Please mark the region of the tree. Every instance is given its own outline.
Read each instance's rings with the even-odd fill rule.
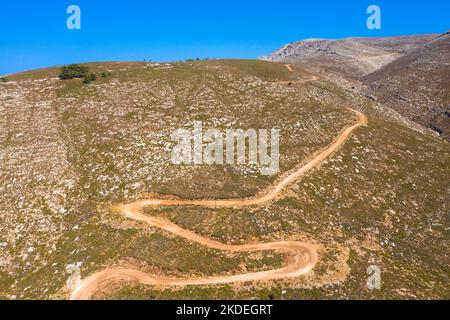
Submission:
[[[81,65],[76,64],[72,64],[70,65],[61,67],[61,72],[59,76],[60,79],[64,80],[76,78],[83,78],[88,72],[88,67]]]

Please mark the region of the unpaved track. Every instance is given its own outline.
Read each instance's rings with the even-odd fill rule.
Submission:
[[[191,200],[151,199],[135,202],[121,206],[121,213],[127,218],[143,222],[209,248],[232,252],[245,252],[273,250],[284,251],[289,253],[286,265],[278,269],[227,276],[215,276],[200,278],[177,278],[148,274],[135,269],[118,267],[108,268],[93,274],[83,280],[75,287],[70,296],[71,300],[82,299],[80,300],[90,299],[93,293],[107,283],[123,281],[134,281],[149,285],[172,286],[224,284],[238,282],[265,280],[271,280],[297,277],[311,271],[317,262],[318,257],[313,245],[295,241],[283,241],[237,245],[229,245],[204,237],[182,228],[171,222],[162,218],[146,216],[142,212],[142,208],[150,206],[193,206],[216,207],[241,207],[265,204],[275,199],[286,187],[299,179],[310,170],[318,166],[342,145],[350,136],[355,129],[367,123],[367,117],[358,111],[352,110],[357,116],[356,123],[346,128],[327,148],[320,152],[304,165],[286,177],[259,196],[245,199],[213,200]]]
[[[291,65],[289,64],[285,64],[285,66],[290,72],[294,72],[294,71]]]
[[[297,84],[302,84],[307,82],[316,81],[320,79],[317,76],[313,75],[309,76],[311,77],[303,78],[298,80],[286,81],[281,81],[279,82],[285,85],[286,85],[294,83]],[[291,72],[295,72],[291,64],[284,64],[285,67]]]
[[[254,197],[241,199],[232,199],[214,200],[210,199],[202,200],[164,199],[150,199],[134,202],[123,206],[124,209],[130,211],[138,211],[144,207],[155,206],[198,206],[214,208],[241,207],[265,204],[273,200],[289,185],[301,178],[305,173],[321,164],[325,160],[339,148],[349,137],[352,132],[357,128],[367,123],[367,117],[360,112],[350,109],[357,115],[357,122],[343,130],[338,137],[328,146],[312,158],[304,165],[297,169],[292,173],[284,178],[261,194]]]

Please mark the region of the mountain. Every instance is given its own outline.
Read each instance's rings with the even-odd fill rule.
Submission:
[[[338,40],[314,39],[309,39],[288,44],[279,49],[264,59],[269,61],[299,64],[327,71],[332,71],[353,78],[358,78],[368,74],[393,61],[402,55],[428,42],[439,35],[429,34],[427,35],[405,36],[378,38],[349,38]]]
[[[448,167],[450,144],[434,136],[420,133],[379,115],[377,102],[354,90],[350,90],[296,65],[250,60],[211,60],[169,63],[117,62],[85,64],[96,77],[62,80],[57,67],[10,75],[0,83],[0,280],[0,299],[60,299],[84,296],[78,289],[87,284],[91,298],[147,299],[448,299],[448,278],[449,252],[443,249],[448,241],[448,225],[450,173]],[[199,122],[205,135],[201,142],[211,147],[213,136],[206,137],[206,131],[223,133],[231,129],[254,129],[260,144],[261,129],[279,129],[279,172],[272,176],[260,175],[261,163],[195,164],[174,162],[172,156],[177,143],[172,136],[182,128],[191,133]],[[381,272],[381,290],[368,290],[368,266],[376,266]],[[173,278],[172,285],[154,286],[156,278],[163,282]],[[71,66],[66,71],[87,69]],[[188,134],[187,141],[197,140]]]
[[[430,128],[446,139],[450,140],[450,33],[448,32],[418,47],[363,78],[363,82],[368,85],[370,92],[377,97],[378,101],[389,106],[409,119],[419,123],[426,127]]]
[[[450,140],[450,36],[448,32],[440,35],[436,34],[379,38],[350,38],[339,40],[310,39],[292,43],[283,47],[263,60],[295,64],[304,68],[311,72],[319,74],[342,84],[347,80],[347,88],[351,87],[364,92],[366,96],[376,100],[389,116],[394,117],[420,130],[426,130],[433,131],[445,139]]]

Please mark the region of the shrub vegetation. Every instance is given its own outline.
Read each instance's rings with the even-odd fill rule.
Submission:
[[[81,65],[76,64],[72,64],[67,66],[62,66],[60,76],[59,74],[60,79],[64,80],[76,78],[83,78],[88,72],[88,67]]]
[[[94,73],[90,72],[88,74],[87,72],[84,78],[83,83],[87,83],[86,84],[96,80],[96,75]]]

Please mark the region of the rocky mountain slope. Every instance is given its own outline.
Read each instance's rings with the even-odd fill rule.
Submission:
[[[385,114],[422,131],[433,132],[448,140],[450,133],[450,92],[450,37],[448,33],[442,35],[436,34],[380,38],[351,38],[339,40],[330,40],[312,39],[291,43],[276,51],[265,60],[297,64],[312,72],[317,73],[333,81],[362,92],[372,99],[377,100],[381,109],[385,108]]]
[[[446,33],[411,51],[363,78],[364,83],[368,85],[370,92],[374,94],[380,102],[389,106],[409,119],[419,123],[426,127],[431,128],[440,135],[450,141],[450,33]]]
[[[357,78],[368,74],[391,62],[402,55],[424,44],[438,36],[434,34],[429,35],[407,36],[379,38],[348,38],[340,40],[310,39],[291,43],[277,50],[265,59],[270,61],[300,64],[307,66],[321,68],[319,69],[336,72],[352,77]]]
[[[203,237],[229,244],[237,244],[289,240],[310,243],[317,249],[319,259],[311,274],[293,279],[200,286],[163,288],[127,282],[108,286],[93,298],[184,299],[211,299],[215,298],[262,299],[415,299],[448,298],[450,254],[441,248],[448,247],[448,224],[450,177],[448,166],[450,144],[431,135],[424,135],[378,115],[376,102],[355,90],[348,90],[299,67],[261,61],[213,60],[170,63],[119,62],[87,64],[99,77],[87,85],[80,79],[62,80],[58,79],[59,67],[37,70],[8,76],[8,81],[0,83],[0,258],[0,299],[44,299],[67,298],[77,281],[108,267],[134,268],[147,273],[180,278],[235,274],[269,270],[285,265],[286,256],[280,251],[234,253],[208,248],[160,229],[128,219],[118,213],[118,205],[153,196],[188,199],[224,199],[250,197],[259,193],[333,142],[343,130],[355,121],[355,115],[346,108],[358,109],[368,116],[368,124],[353,131],[347,142],[318,167],[285,189],[279,197],[262,205],[242,208],[172,207],[147,207],[144,214],[164,218]],[[261,176],[256,165],[177,165],[171,162],[172,132],[180,128],[192,130],[194,121],[202,121],[204,129],[253,128],[280,128],[280,174],[271,177]],[[380,290],[371,290],[366,286],[368,265],[376,265],[381,269],[382,286]]]

